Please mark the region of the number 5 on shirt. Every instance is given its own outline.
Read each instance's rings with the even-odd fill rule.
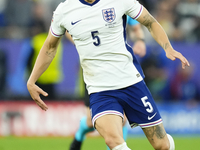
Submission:
[[[97,41],[93,42],[93,43],[95,46],[99,46],[100,44],[100,38],[95,34],[99,34],[99,32],[97,31],[93,31],[92,33],[91,31],[92,38]]]

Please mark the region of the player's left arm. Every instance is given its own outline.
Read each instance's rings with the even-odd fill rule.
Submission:
[[[172,45],[171,45],[169,40],[165,32],[161,26],[153,16],[144,8],[141,14],[136,20],[145,26],[146,26],[149,31],[153,37],[157,42],[165,51],[166,53],[166,57],[172,60],[175,60],[177,58],[181,60],[182,64],[182,68],[185,69],[185,65],[190,66],[190,65],[187,59],[180,53],[173,49]]]

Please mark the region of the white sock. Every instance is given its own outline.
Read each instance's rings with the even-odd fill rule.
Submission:
[[[170,149],[168,150],[175,150],[175,146],[174,141],[171,135],[167,134],[167,136],[169,140],[170,145]]]
[[[117,146],[112,149],[113,150],[132,150],[128,148],[126,142],[122,143],[122,144]]]

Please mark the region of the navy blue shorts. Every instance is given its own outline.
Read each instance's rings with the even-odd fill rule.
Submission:
[[[159,124],[162,123],[162,120],[153,98],[144,81],[139,82],[133,85],[122,89],[105,91],[96,93],[92,93],[90,96],[90,106],[92,118],[93,125],[95,125],[95,121],[100,117],[104,115],[111,114],[118,115],[124,118],[124,111],[131,127],[135,127],[139,125],[142,129],[143,128],[154,126]]]

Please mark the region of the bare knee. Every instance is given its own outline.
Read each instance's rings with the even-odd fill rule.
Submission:
[[[122,144],[124,142],[123,138],[119,135],[113,133],[109,133],[109,131],[104,137],[106,145],[111,148],[113,148],[117,146],[118,145]]]
[[[157,150],[169,150],[170,149],[170,145],[168,141],[161,143],[157,143],[153,145],[154,149]]]
[[[96,128],[100,134],[104,139],[107,145],[110,149],[112,149],[117,146],[122,144],[123,142],[124,144],[122,129],[122,118],[120,116],[114,115],[105,115],[101,117],[100,117],[96,120],[95,125]]]

